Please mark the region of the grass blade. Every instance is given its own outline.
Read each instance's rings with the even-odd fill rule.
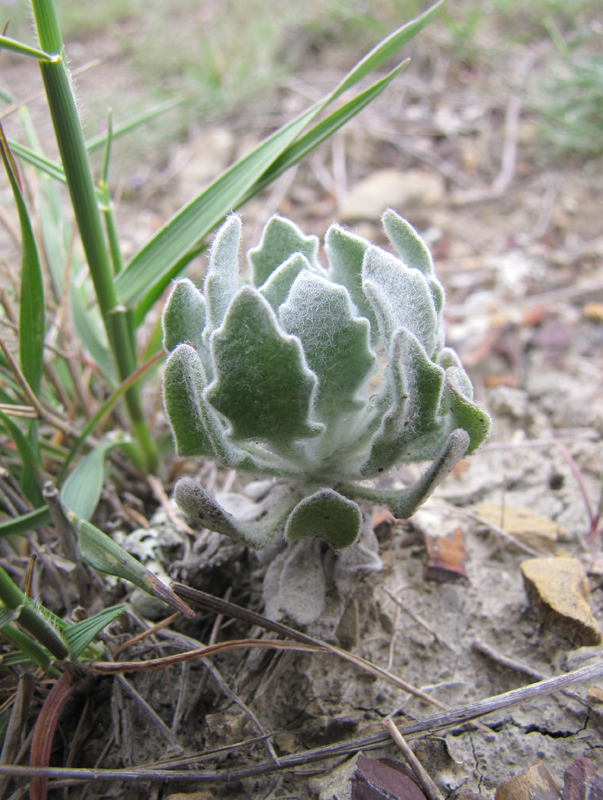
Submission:
[[[35,394],[39,394],[43,368],[44,332],[44,291],[41,267],[30,218],[23,198],[20,179],[15,160],[10,150],[1,125],[0,126],[0,150],[18,212],[22,243],[20,308],[19,313],[19,348],[21,369],[29,385]]]
[[[66,510],[66,514],[76,531],[78,538],[78,548],[83,561],[96,570],[127,580],[140,588],[144,591],[159,598],[180,612],[190,617],[194,616],[194,612],[154,575],[137,560],[121,547],[110,537],[90,523],[71,511]]]
[[[125,610],[125,606],[121,604],[103,610],[94,616],[66,628],[63,632],[63,636],[69,647],[70,653],[70,657],[74,659],[78,658],[96,635],[111,622],[119,617]]]
[[[11,149],[15,155],[36,168],[41,172],[48,175],[61,183],[66,184],[66,178],[64,172],[61,167],[46,157],[11,139],[9,143]]]
[[[0,523],[0,538],[13,535],[17,535],[46,525],[52,522],[48,508],[44,506],[27,513],[18,517],[10,519]]]
[[[60,493],[61,502],[64,506],[77,514],[84,519],[89,520],[92,516],[97,506],[102,491],[105,475],[104,462],[107,452],[111,449],[131,441],[128,435],[120,431],[113,431],[108,434],[91,452],[82,459],[64,483]]]
[[[23,55],[35,58],[41,61],[52,62],[56,60],[57,56],[48,53],[20,42],[4,35],[0,35],[0,50],[4,49]]]
[[[409,62],[408,59],[390,72],[387,76],[373,84],[368,88],[332,113],[326,118],[312,128],[281,154],[242,200],[241,205],[261,191],[289,168],[297,163],[356,115],[374,99],[405,69]]]
[[[33,447],[28,438],[8,415],[0,410],[0,421],[8,431],[17,449],[21,460],[22,468],[20,482],[25,495],[36,508],[42,504],[41,489],[44,482],[44,475],[38,449]]]

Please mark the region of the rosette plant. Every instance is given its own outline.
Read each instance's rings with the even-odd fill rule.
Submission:
[[[318,262],[318,238],[304,235],[291,221],[275,215],[267,223],[259,246],[248,251],[249,281],[241,283],[239,276],[240,218],[231,215],[215,237],[202,293],[187,279],[175,282],[163,314],[164,346],[170,353],[164,372],[164,401],[179,455],[208,457],[221,466],[282,479],[262,517],[250,522],[235,518],[191,478],[182,478],[175,487],[175,501],[192,521],[258,549],[266,546],[281,530],[289,543],[317,536],[339,551],[357,541],[363,517],[358,500],[388,505],[396,518],[409,518],[464,454],[473,452],[489,433],[490,418],[473,400],[473,387],[454,350],[445,347],[442,320],[444,291],[435,276],[429,251],[414,229],[391,209],[382,216],[384,228],[397,256],[334,224],[325,233],[326,269]],[[430,460],[431,464],[413,486],[396,491],[379,490],[368,484],[401,463]]]

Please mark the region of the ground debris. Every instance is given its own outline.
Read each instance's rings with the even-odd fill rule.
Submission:
[[[500,784],[496,791],[495,800],[559,800],[559,790],[543,762],[539,761],[523,773],[514,776]]]
[[[589,592],[586,574],[583,566],[577,559],[566,557],[531,558],[520,565],[528,598],[532,607],[545,623],[555,627],[559,634],[573,647],[601,645],[602,637],[601,630],[589,607]]]

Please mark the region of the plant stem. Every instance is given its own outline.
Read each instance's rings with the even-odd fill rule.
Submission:
[[[20,590],[5,571],[0,566],[0,598],[6,607],[12,610],[20,609],[18,623],[30,633],[58,659],[65,659],[69,653],[68,648],[59,634],[41,614],[26,595]]]
[[[104,235],[101,217],[76,103],[65,57],[62,38],[53,0],[33,0],[32,7],[41,48],[50,53],[62,54],[57,62],[39,62],[58,146],[83,247],[120,379],[124,380],[136,367],[134,338],[129,333],[126,340],[113,338],[110,314],[119,304],[114,284],[111,258]],[[140,442],[145,458],[147,470],[153,471],[156,460],[156,453],[143,416],[138,389],[134,386],[126,395],[126,403],[134,432]],[[127,358],[122,358],[122,350],[127,354]]]

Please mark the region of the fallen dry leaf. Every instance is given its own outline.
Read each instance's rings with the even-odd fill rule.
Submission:
[[[361,755],[358,759],[356,771],[352,785],[352,795],[351,800],[427,800],[418,785],[405,774],[401,764],[399,768],[390,766],[393,762],[384,763]]]
[[[523,773],[514,776],[500,784],[497,788],[494,800],[559,800],[559,791],[552,777],[542,762],[538,761]]]
[[[564,772],[564,786],[562,794],[562,800],[600,800],[603,796],[603,778],[598,775],[592,762],[589,758],[583,757],[575,760]]]
[[[440,582],[454,582],[469,579],[465,568],[466,562],[466,553],[463,529],[458,525],[455,529],[440,537],[426,532],[424,537],[428,555],[428,563],[425,570],[425,579]]]

